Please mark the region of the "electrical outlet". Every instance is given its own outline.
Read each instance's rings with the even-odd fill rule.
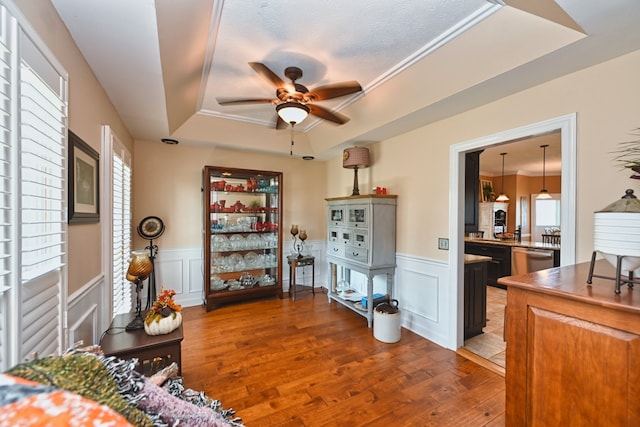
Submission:
[[[438,238],[438,249],[443,250],[449,250],[449,239],[447,238]]]

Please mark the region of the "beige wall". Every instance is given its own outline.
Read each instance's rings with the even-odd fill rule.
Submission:
[[[389,186],[398,197],[397,251],[402,253],[442,260],[448,259],[448,252],[437,250],[437,237],[447,237],[450,218],[448,210],[449,196],[449,146],[548,119],[572,113],[577,113],[577,261],[589,261],[593,247],[593,213],[624,194],[625,188],[633,188],[640,193],[639,182],[628,179],[628,172],[620,170],[610,158],[618,143],[630,139],[629,133],[640,126],[640,105],[638,101],[640,86],[637,71],[640,67],[640,50],[636,52],[555,80],[459,115],[423,127],[372,146],[376,159],[370,171],[374,183]],[[341,171],[339,158],[329,163],[327,185],[329,195],[339,195],[348,184],[349,177]]]
[[[166,230],[156,243],[162,248],[198,247],[202,245],[203,208],[202,203],[202,168],[207,165],[283,172],[283,239],[291,238],[287,231],[292,223],[299,224],[300,228],[306,228],[309,240],[324,240],[326,233],[325,210],[322,199],[326,192],[325,163],[316,161],[306,161],[295,157],[266,155],[236,151],[213,147],[202,147],[182,145],[167,145],[157,141],[135,141],[135,159],[133,167],[134,209],[133,220],[135,226],[146,216],[158,216],[165,222]],[[149,243],[139,238],[136,233],[134,237],[134,248],[140,248]]]
[[[359,172],[361,194],[368,192],[372,186],[384,186],[398,196],[397,252],[446,261],[448,252],[437,250],[437,237],[447,237],[449,224],[449,149],[451,145],[573,112],[577,112],[577,191],[577,260],[588,261],[593,245],[593,213],[623,194],[625,188],[637,188],[640,183],[628,179],[628,173],[619,170],[610,159],[618,142],[628,140],[630,131],[640,126],[640,105],[637,100],[640,88],[637,72],[640,67],[640,51],[625,56],[519,93],[473,110],[426,126],[371,146],[373,166]],[[204,164],[284,171],[284,226],[294,222],[306,227],[312,240],[325,238],[325,198],[352,194],[353,171],[342,169],[341,157],[324,163],[211,148],[163,145],[159,142],[136,141],[134,155],[134,226],[145,215],[161,216],[167,224],[167,231],[158,243],[164,248],[201,245],[201,212],[200,175]],[[101,124],[109,124],[124,143],[131,148],[131,138],[49,2],[45,0],[16,0],[18,5],[69,73],[70,79],[69,127],[99,151]],[[100,225],[69,226],[69,288],[71,293],[100,272]]]
[[[131,150],[133,142],[128,131],[124,126],[113,106],[78,49],[52,4],[47,0],[15,0],[16,4],[67,72],[69,77],[69,128],[97,151],[101,153],[101,125],[108,124],[127,147]],[[95,277],[102,273],[101,258],[101,224],[89,224],[87,225],[71,225],[68,229],[68,294],[72,293]]]

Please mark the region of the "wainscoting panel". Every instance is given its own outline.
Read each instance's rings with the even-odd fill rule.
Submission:
[[[203,269],[202,248],[193,248],[171,249],[160,248],[155,260],[156,274],[156,285],[159,293],[161,286],[165,289],[172,289],[176,291],[175,302],[185,307],[203,305]]]
[[[204,301],[204,291],[203,286],[204,282],[203,271],[203,265],[204,261],[201,257],[197,259],[189,259],[188,264],[188,279],[187,277],[189,287],[188,290],[189,294],[199,294]]]
[[[396,280],[394,289],[395,297],[399,302],[402,320],[402,326],[440,345],[446,346],[453,325],[449,325],[448,302],[449,288],[449,263],[400,254],[396,254],[397,263]]]
[[[68,297],[67,320],[67,326],[65,348],[69,348],[81,340],[85,345],[98,344],[102,333],[109,325],[111,319],[107,319],[109,309],[108,305],[101,302],[105,301],[104,295],[110,294],[105,288],[104,275],[99,275],[86,284],[80,289]]]

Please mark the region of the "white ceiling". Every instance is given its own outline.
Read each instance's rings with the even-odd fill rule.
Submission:
[[[219,106],[215,98],[274,97],[275,91],[246,64],[251,61],[264,63],[284,79],[283,71],[286,66],[299,66],[305,74],[298,82],[310,87],[357,79],[365,93],[321,102],[324,107],[335,109],[352,119],[341,127],[312,117],[296,126],[294,156],[310,155],[320,159],[335,155],[346,146],[382,140],[617,56],[640,49],[640,0],[559,0],[396,0],[305,1],[295,0],[134,0],[51,0],[133,137],[158,142],[165,137],[177,138],[181,144],[206,144],[289,155],[290,130],[274,130],[275,108],[270,104]],[[527,156],[541,159],[540,144],[535,143]],[[523,170],[509,154],[504,166]]]

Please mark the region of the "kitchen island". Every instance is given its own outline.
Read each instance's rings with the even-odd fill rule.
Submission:
[[[483,333],[483,329],[486,325],[487,277],[487,266],[491,259],[490,257],[465,254],[464,259],[464,340]]]
[[[487,239],[475,239],[465,238],[465,254],[471,254],[491,257],[491,261],[488,264],[487,272],[488,276],[487,281],[488,285],[505,289],[505,286],[498,284],[498,278],[512,275],[512,248],[545,249],[553,252],[553,266],[556,267],[560,265],[560,245],[547,243],[526,241]]]
[[[506,426],[566,426],[570,425],[597,426],[640,426],[640,405],[636,402],[640,391],[640,370],[637,365],[640,354],[640,303],[636,287],[623,286],[621,294],[616,294],[614,281],[595,277],[591,286],[587,285],[590,263],[583,263],[520,276],[505,277],[499,281],[508,287],[505,329],[507,345],[506,364]],[[607,261],[598,260],[595,269],[608,277],[615,277],[615,269]]]

